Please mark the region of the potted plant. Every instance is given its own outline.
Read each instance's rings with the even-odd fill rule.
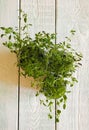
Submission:
[[[11,52],[16,54],[18,63],[16,65],[22,69],[21,74],[26,77],[26,76],[35,78],[34,79],[34,82],[32,83],[32,87],[34,87],[34,83],[36,85],[38,89],[36,90],[37,92],[36,96],[38,96],[41,92],[44,96],[45,94],[46,100],[40,99],[40,103],[48,107],[50,111],[48,115],[48,116],[51,120],[52,116],[51,114],[53,103],[54,105],[53,99],[57,99],[56,105],[62,105],[64,110],[66,107],[67,93],[71,92],[67,89],[70,87],[74,86],[74,83],[77,82],[76,76],[75,78],[73,75],[76,70],[81,64],[80,62],[82,58],[82,55],[74,50],[71,46],[71,42],[70,38],[66,37],[66,40],[60,43],[55,44],[55,42],[56,34],[52,33],[53,34],[46,33],[45,31],[39,32],[35,34],[35,38],[33,40],[29,34],[29,29],[31,25],[32,24],[28,24],[27,14],[22,11],[21,10],[22,19],[20,20],[24,22],[24,25],[20,28],[21,34],[19,34],[19,29],[17,28],[15,29],[11,27],[0,27],[0,29],[4,32],[1,34],[1,38],[5,37],[8,39],[2,44],[9,48]],[[57,109],[56,112],[56,120],[58,123],[61,110],[62,109]],[[74,35],[75,31],[73,30],[71,30],[71,34]]]

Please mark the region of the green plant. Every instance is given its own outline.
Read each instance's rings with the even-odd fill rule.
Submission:
[[[26,14],[22,11],[21,10],[22,19],[20,20],[24,22],[24,25],[20,28],[21,32],[21,35],[19,35],[19,29],[17,28],[7,27],[0,27],[0,29],[4,32],[1,34],[1,38],[5,37],[8,39],[2,44],[4,45],[10,49],[10,51],[16,54],[18,61],[17,65],[21,67],[22,71],[21,74],[25,76],[32,77],[34,78],[34,83],[32,83],[32,87],[36,86],[34,85],[38,86],[38,88],[36,96],[37,96],[41,93],[45,95],[46,99],[47,100],[44,100],[40,99],[40,103],[49,108],[50,112],[48,115],[48,116],[51,120],[52,116],[52,107],[54,104],[54,103],[53,99],[57,99],[56,105],[57,104],[58,106],[62,105],[64,110],[66,107],[67,93],[71,92],[70,91],[68,88],[73,86],[76,81],[77,83],[77,81],[76,77],[73,76],[75,71],[77,70],[75,69],[81,65],[81,63],[80,62],[82,58],[82,55],[74,50],[71,46],[71,42],[70,38],[66,37],[66,40],[60,43],[55,44],[55,42],[56,34],[50,34],[43,31],[36,34],[35,33],[35,37],[33,40],[29,34],[29,29],[31,25],[32,24],[28,24],[28,21],[27,14]],[[56,114],[56,120],[58,123],[61,110],[59,109],[57,109]],[[73,30],[71,30],[71,34],[74,35],[75,31]]]

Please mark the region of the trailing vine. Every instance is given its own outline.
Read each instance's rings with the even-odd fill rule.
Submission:
[[[10,27],[0,27],[3,33],[1,34],[1,38],[6,37],[7,40],[2,44],[9,48],[11,52],[16,54],[17,58],[18,60],[19,58],[19,63],[17,63],[17,66],[20,66],[22,70],[21,74],[26,77],[26,76],[35,78],[34,79],[34,83],[31,84],[31,87],[37,86],[38,88],[36,96],[38,96],[41,92],[44,96],[45,94],[46,100],[40,99],[40,103],[49,108],[50,113],[49,111],[48,117],[51,119],[52,118],[52,114],[54,102],[53,99],[57,99],[57,106],[61,106],[62,105],[64,110],[66,108],[67,94],[68,93],[70,93],[69,87],[72,87],[77,80],[76,77],[73,76],[76,70],[81,64],[80,62],[82,58],[82,55],[74,50],[71,46],[71,39],[68,37],[66,37],[66,40],[60,43],[55,44],[55,40],[56,34],[53,33],[51,34],[44,31],[36,33],[34,39],[32,39],[29,33],[29,31],[31,24],[28,23],[28,19],[27,14],[22,11],[21,12],[22,17],[21,21],[25,23],[24,24],[21,28],[21,36],[19,36],[19,31],[17,27],[16,28]],[[58,107],[56,114],[56,122],[59,122],[59,117],[61,113],[62,109],[59,109],[62,107]],[[73,35],[75,34],[75,33],[74,29],[69,32]]]

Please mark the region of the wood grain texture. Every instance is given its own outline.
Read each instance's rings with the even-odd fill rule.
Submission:
[[[74,1],[68,0],[58,0],[57,8],[58,12],[57,17],[57,24],[58,40],[60,41],[65,39],[65,36],[68,36],[69,32],[71,29],[75,29],[76,30],[76,34],[73,38],[72,41],[72,45],[77,51],[81,51],[83,54],[83,59],[82,64],[83,64],[81,68],[77,71],[76,75],[79,81],[78,84],[76,84],[72,91],[72,92],[69,96],[67,107],[66,111],[61,115],[61,120],[59,124],[58,125],[58,129],[65,130],[84,130],[84,129],[88,130],[89,128],[88,121],[89,123],[89,103],[88,105],[89,99],[89,84],[88,86],[89,78],[89,68],[88,70],[89,60],[88,56],[89,50],[89,43],[88,45],[89,37],[89,0],[72,0]]]
[[[61,41],[65,40],[66,35],[67,36],[70,36],[69,33],[71,29],[76,29],[75,26],[75,17],[74,19],[75,15],[76,5],[76,0],[73,1],[69,0],[60,0],[60,1],[58,0],[57,3],[57,41]],[[76,84],[72,90],[71,88],[72,93],[68,95],[67,107],[66,110],[62,111],[61,118],[60,117],[60,122],[57,127],[58,130],[60,129],[63,130],[78,130],[78,105],[79,87],[78,89],[79,84]],[[72,42],[72,46],[76,49],[78,48],[78,44],[77,39],[76,37]],[[76,72],[76,76],[77,78],[77,74]]]
[[[79,87],[80,85],[79,90],[79,130],[84,130],[84,129],[88,130],[89,128],[89,115],[88,117],[89,113],[89,67],[88,69],[89,63],[89,0],[88,1],[80,0],[80,6],[79,19],[78,17],[77,21],[79,32],[79,47],[81,50],[83,54],[83,58],[84,56],[82,63],[83,65],[80,72],[78,76],[79,78]]]
[[[17,120],[17,88],[17,77],[15,64],[16,60],[15,61],[15,56],[10,54],[8,50],[2,44],[1,38],[0,40],[0,130],[16,130]],[[0,0],[0,26],[17,26],[17,20],[18,14],[17,12],[18,4],[16,0]],[[14,84],[15,82],[16,84]]]

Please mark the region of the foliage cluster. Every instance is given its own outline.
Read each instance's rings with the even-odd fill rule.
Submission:
[[[29,29],[31,25],[32,24],[28,24],[28,21],[27,14],[25,14],[22,10],[21,15],[22,13],[22,19],[21,19],[24,23],[24,25],[20,28],[21,32],[21,34],[19,34],[19,29],[17,28],[7,27],[0,27],[3,33],[1,34],[1,38],[5,37],[7,38],[5,42],[3,44],[10,49],[10,51],[16,54],[18,61],[17,65],[21,67],[23,71],[22,70],[22,74],[26,77],[26,76],[33,77],[39,87],[39,89],[37,92],[36,97],[40,93],[44,94],[46,96],[46,100],[40,100],[40,103],[48,107],[49,107],[50,113],[48,114],[49,118],[52,118],[51,111],[52,113],[52,107],[54,103],[53,99],[57,99],[57,104],[59,107],[61,103],[62,104],[64,110],[66,107],[67,93],[69,92],[67,88],[72,87],[77,80],[73,75],[76,70],[77,67],[81,65],[80,60],[81,62],[82,56],[82,55],[74,50],[71,46],[71,42],[70,38],[66,37],[66,40],[60,43],[55,44],[55,42],[56,34],[51,34],[44,32],[46,31],[39,32],[36,34],[34,39],[32,39],[29,33]],[[56,120],[58,123],[59,119],[59,116],[61,112],[61,111],[59,108],[56,112]],[[71,34],[74,35],[75,31],[73,30],[71,30]],[[32,85],[34,88],[34,83]]]

